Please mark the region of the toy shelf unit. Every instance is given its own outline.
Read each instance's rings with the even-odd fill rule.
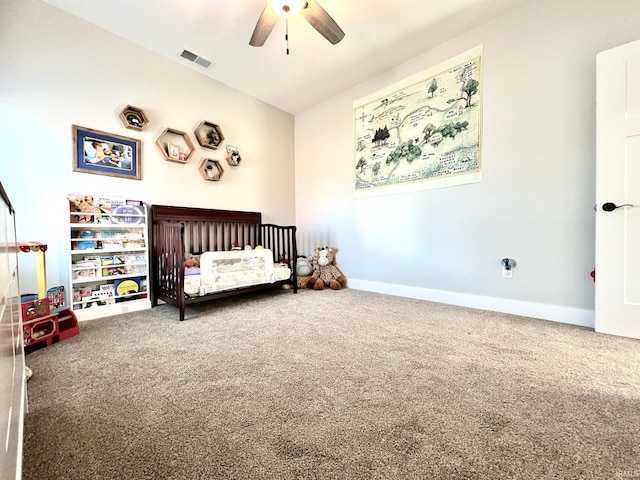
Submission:
[[[21,296],[21,300],[23,324],[23,342],[26,353],[41,347],[48,346],[79,334],[79,327],[77,318],[73,311],[67,307],[67,300],[64,286],[49,288],[46,298],[40,298],[35,294],[25,294]]]
[[[20,252],[35,253],[39,256],[36,266],[38,285],[38,294],[21,294],[21,301],[23,325],[23,343],[26,352],[61,341],[79,334],[79,328],[77,319],[70,307],[65,286],[58,286],[47,289],[46,282],[46,262],[45,253],[48,249],[47,244],[35,241],[17,242],[17,247]]]
[[[128,200],[120,197],[93,196],[89,195],[81,196],[70,196],[70,279],[73,311],[81,321],[151,308],[151,304],[148,294],[149,266],[147,208],[141,201]],[[80,212],[76,211],[77,197],[89,198],[94,206],[81,208]]]

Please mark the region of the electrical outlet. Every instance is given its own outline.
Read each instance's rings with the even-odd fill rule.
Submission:
[[[506,278],[512,278],[513,270],[511,269],[507,269],[507,268],[503,266],[502,269],[502,276]]]

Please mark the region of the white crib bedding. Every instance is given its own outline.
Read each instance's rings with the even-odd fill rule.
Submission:
[[[225,251],[204,252],[200,257],[200,275],[185,276],[185,293],[191,295],[202,295],[261,284],[265,284],[290,279],[291,271],[287,265],[273,263],[273,255],[270,249],[255,249],[253,250]]]
[[[186,275],[184,278],[184,293],[190,296],[196,296],[200,295],[200,273],[195,275]]]

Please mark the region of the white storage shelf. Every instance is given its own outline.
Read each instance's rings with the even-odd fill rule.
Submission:
[[[70,279],[73,310],[79,320],[86,320],[128,312],[151,308],[148,290],[148,283],[149,272],[147,210],[144,205],[132,207],[127,213],[117,214],[70,212]]]

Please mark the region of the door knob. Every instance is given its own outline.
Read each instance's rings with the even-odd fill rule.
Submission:
[[[617,204],[611,202],[607,202],[602,205],[602,210],[608,212],[610,212],[622,207],[633,207],[634,205],[629,204],[615,205]]]

